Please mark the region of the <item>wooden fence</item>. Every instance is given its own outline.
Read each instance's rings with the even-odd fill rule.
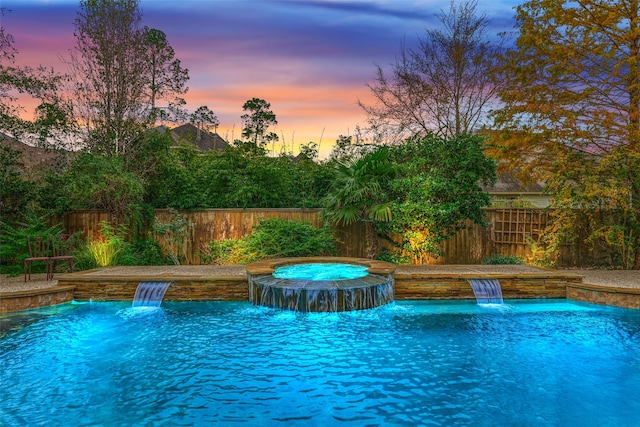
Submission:
[[[543,209],[504,208],[506,209],[487,209],[487,221],[491,224],[487,228],[472,224],[441,245],[444,256],[424,260],[428,264],[480,264],[484,259],[493,255],[513,255],[525,258],[533,254],[529,243],[537,239],[548,221],[548,214]],[[322,224],[321,209],[208,209],[200,211],[181,211],[180,215],[186,218],[193,225],[184,241],[184,256],[188,264],[200,264],[200,259],[198,254],[208,242],[227,239],[238,239],[251,232],[260,219],[276,217],[306,221],[318,227]],[[94,238],[100,235],[100,222],[114,223],[108,214],[102,211],[87,210],[68,213],[58,219],[64,229],[69,233],[82,232],[84,238]],[[336,235],[340,241],[339,256],[365,257],[364,227],[360,224],[355,224],[349,227],[337,228]],[[576,253],[573,247],[564,247],[560,255],[557,265],[589,265],[584,255]],[[157,210],[155,214],[156,221],[167,224],[175,218],[170,210]],[[154,236],[165,246],[169,243],[161,236]]]

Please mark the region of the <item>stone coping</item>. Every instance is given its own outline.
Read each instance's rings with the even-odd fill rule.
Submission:
[[[580,280],[584,276],[567,270],[557,270],[540,268],[521,265],[433,265],[426,266],[414,265],[398,265],[395,271],[396,277],[429,278],[460,278],[465,279],[484,278],[488,279],[497,278],[514,277],[512,278],[525,277],[535,278],[546,277],[568,278]]]
[[[11,292],[0,292],[0,299],[9,297],[14,298],[36,296],[41,295],[45,295],[60,292],[69,291],[73,291],[76,287],[73,285],[59,285],[51,287],[27,290],[23,290]]]
[[[631,295],[636,295],[640,296],[640,288],[620,287],[615,287],[599,285],[595,285],[582,283],[572,283],[567,285],[567,286],[579,289],[601,292],[602,293],[615,293]]]
[[[393,274],[396,269],[396,265],[385,261],[373,260],[366,258],[336,257],[291,257],[289,258],[267,259],[250,264],[246,266],[246,271],[248,276],[268,275],[272,274],[277,267],[295,264],[312,263],[339,263],[360,265],[368,267],[367,272],[371,274],[384,275],[388,275]]]
[[[60,283],[75,282],[107,282],[164,280],[169,281],[211,282],[222,281],[247,281],[247,275],[244,266],[158,266],[136,267],[121,267],[108,267],[61,275],[58,280]]]

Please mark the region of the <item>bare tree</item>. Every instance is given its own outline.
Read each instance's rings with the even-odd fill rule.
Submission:
[[[67,62],[73,79],[71,92],[74,100],[76,119],[86,127],[87,145],[92,151],[108,154],[123,155],[129,153],[135,146],[144,130],[153,125],[159,115],[164,120],[170,116],[166,113],[174,107],[179,107],[185,102],[176,96],[185,92],[188,73],[174,57],[173,49],[169,45],[163,32],[141,27],[142,14],[139,8],[139,0],[81,0],[75,24],[76,45]],[[157,105],[160,99],[168,99],[169,107],[160,109]]]
[[[391,67],[391,77],[386,76],[382,66],[378,66],[374,83],[368,85],[377,102],[373,105],[359,104],[368,115],[369,122],[379,135],[381,131],[391,137],[402,137],[414,134],[424,134],[432,132],[445,136],[470,133],[485,121],[490,103],[496,99],[497,86],[490,71],[494,67],[495,57],[502,47],[487,37],[486,30],[490,22],[486,15],[476,15],[476,1],[465,1],[458,7],[452,0],[448,13],[442,12],[437,16],[442,25],[440,29],[426,30],[426,38],[418,37],[418,49],[408,48],[403,42],[399,57]]]

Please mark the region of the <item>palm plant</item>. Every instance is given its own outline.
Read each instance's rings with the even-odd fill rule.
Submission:
[[[337,163],[336,170],[336,176],[328,195],[324,200],[325,216],[331,223],[338,225],[349,225],[355,222],[365,222],[365,233],[366,253],[368,258],[374,258],[378,251],[378,243],[376,229],[376,222],[387,222],[391,220],[391,202],[387,199],[385,193],[386,183],[392,175],[394,170],[389,160],[389,151],[387,147],[380,147],[374,151],[354,160],[343,163]]]

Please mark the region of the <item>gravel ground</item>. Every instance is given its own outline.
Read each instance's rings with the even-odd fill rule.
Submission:
[[[574,273],[583,276],[583,283],[587,284],[616,287],[631,288],[640,288],[640,271],[636,270],[592,270],[572,269],[570,270],[557,270],[560,271]],[[22,275],[15,277],[0,276],[0,293],[24,291],[52,287],[57,285],[57,280],[46,281],[45,274],[33,274],[30,280],[25,283]],[[478,270],[498,272],[497,273],[508,271],[508,267],[504,266],[424,266],[425,271],[441,274],[452,273],[462,273],[477,272]],[[238,267],[220,267],[220,274],[227,275],[241,274]],[[185,266],[183,270],[187,274],[196,274],[198,268],[194,266]],[[527,269],[524,273],[537,270],[530,267],[519,267]],[[206,268],[211,271],[211,266]]]

